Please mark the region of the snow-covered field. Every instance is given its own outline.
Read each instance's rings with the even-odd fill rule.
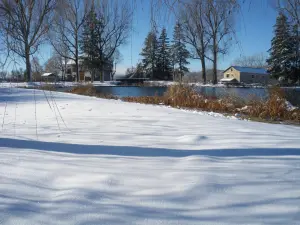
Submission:
[[[0,117],[1,121],[0,150],[0,224],[10,225],[63,224],[146,224],[150,225],[163,224],[201,224],[205,225],[260,224],[300,224],[300,127],[259,123],[229,119],[216,114],[197,113],[159,106],[144,105],[111,100],[99,99],[69,94],[10,88],[0,88]]]

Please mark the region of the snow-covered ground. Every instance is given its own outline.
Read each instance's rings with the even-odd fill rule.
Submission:
[[[300,224],[300,127],[270,124],[228,119],[217,114],[198,113],[170,108],[163,106],[153,106],[60,93],[10,88],[0,88],[0,117],[1,121],[0,150],[0,224],[10,225],[87,224],[184,224],[222,225],[243,224]]]
[[[0,87],[4,88],[5,87],[9,88],[14,87],[24,88],[26,87],[28,88],[37,87],[45,85],[54,85],[58,87],[71,87],[75,86],[82,85],[90,84],[90,82],[81,82],[83,83],[77,82],[71,82],[65,81],[67,82],[61,81],[59,82],[2,82],[0,83]],[[108,81],[102,82],[97,81],[93,82],[94,87],[95,86],[113,86],[117,85],[117,82],[115,81]]]

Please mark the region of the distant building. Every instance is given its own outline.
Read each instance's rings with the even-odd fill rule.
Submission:
[[[253,84],[257,83],[258,84],[268,84],[270,79],[270,76],[266,69],[262,68],[255,68],[245,67],[235,66],[231,66],[223,72],[223,76],[224,76],[220,81],[223,83],[236,83]]]
[[[91,74],[86,65],[84,65],[84,61],[83,59],[79,59],[79,77],[80,81],[84,81],[91,80]],[[67,69],[66,74],[67,80],[76,80],[76,65],[74,60],[69,60],[67,63]],[[112,62],[108,62],[104,64],[102,73],[104,78],[103,81],[110,81],[112,80],[113,64]],[[100,80],[100,67],[99,69],[96,73],[94,80]]]
[[[41,80],[44,81],[52,82],[57,81],[57,75],[53,73],[45,73],[41,75]]]

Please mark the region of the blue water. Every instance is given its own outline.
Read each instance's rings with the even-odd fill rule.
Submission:
[[[235,96],[247,100],[252,99],[253,97],[261,99],[266,99],[268,95],[268,90],[264,88],[247,88],[227,87],[229,88],[223,87],[195,87],[195,90],[200,94],[207,95],[205,96],[220,98],[220,97]],[[162,96],[168,88],[166,87],[146,87],[124,86],[96,86],[97,92],[104,94],[108,94],[120,97],[126,97],[131,96],[135,97],[142,96]],[[287,98],[292,104],[300,106],[300,88],[284,88],[285,93]]]

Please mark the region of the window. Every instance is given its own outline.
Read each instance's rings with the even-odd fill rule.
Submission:
[[[230,74],[227,74],[226,77],[229,78]]]
[[[255,77],[255,75],[252,75],[252,79],[256,78]]]

